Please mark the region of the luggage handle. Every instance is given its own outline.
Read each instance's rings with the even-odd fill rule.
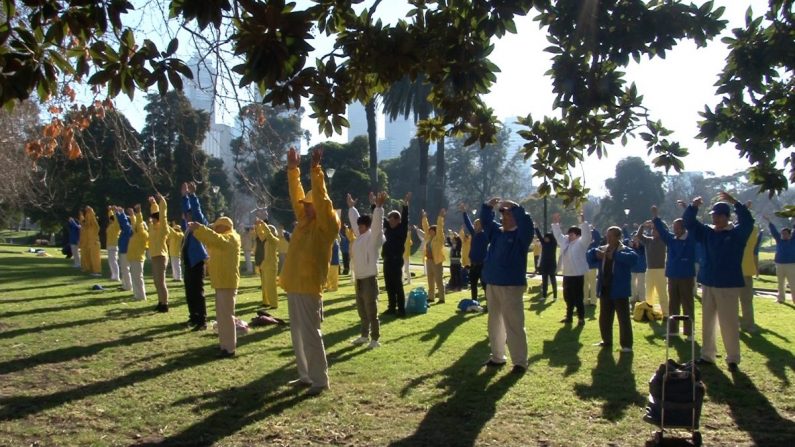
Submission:
[[[670,321],[688,321],[690,320],[690,316],[688,315],[673,315],[669,316],[669,318]]]

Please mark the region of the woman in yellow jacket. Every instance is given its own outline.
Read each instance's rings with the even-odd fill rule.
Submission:
[[[264,306],[274,309],[278,308],[277,274],[278,264],[278,249],[279,239],[276,228],[257,218],[256,224],[254,229],[256,233],[257,243],[263,245],[264,249],[263,257],[258,266],[261,280],[262,298]]]
[[[443,279],[443,264],[446,258],[444,254],[444,222],[446,214],[446,209],[441,209],[437,218],[436,225],[430,227],[426,211],[422,210],[422,229],[425,234],[425,251],[424,255],[427,273],[428,287],[428,301],[432,303],[437,295],[440,304],[445,303],[445,291]],[[438,294],[435,293],[438,288]]]
[[[411,252],[411,248],[413,244],[412,238],[412,234],[409,230],[404,246],[403,261],[403,272],[404,276],[403,281],[404,284],[411,284],[410,258]]]
[[[184,234],[180,226],[175,222],[172,226],[167,239],[168,249],[168,254],[170,259],[172,274],[172,279],[176,281],[182,281],[181,251],[184,239]]]
[[[118,250],[118,242],[121,230],[119,224],[116,219],[114,206],[108,206],[108,216],[109,222],[106,228],[106,239],[107,259],[111,275],[111,281],[120,282],[120,274]]]
[[[90,206],[86,206],[84,210],[84,222],[81,228],[81,241],[84,245],[83,258],[85,261],[85,271],[90,273],[93,276],[101,277],[101,258],[100,253],[99,226],[95,212]]]
[[[169,310],[168,303],[169,294],[166,282],[166,269],[168,257],[168,246],[167,241],[171,228],[168,224],[167,205],[166,201],[159,193],[154,197],[149,197],[150,209],[150,218],[152,223],[149,233],[149,252],[151,260],[153,280],[158,296],[158,303],[154,310],[163,313]]]
[[[188,223],[188,231],[192,232],[195,238],[207,248],[209,258],[213,260],[208,266],[212,286],[216,292],[216,318],[218,326],[220,349],[219,357],[234,357],[236,348],[236,331],[234,317],[236,295],[240,277],[239,270],[239,255],[241,247],[240,235],[234,231],[233,221],[227,217],[221,217],[209,228],[197,222]]]
[[[81,209],[78,213],[79,234],[80,234],[78,243],[79,251],[80,256],[79,259],[80,268],[82,272],[89,272],[88,266],[87,253],[86,243],[88,239],[87,232],[84,227],[85,221],[84,209]]]
[[[146,301],[146,293],[143,275],[144,264],[149,236],[148,228],[146,223],[143,218],[140,204],[136,204],[133,213],[128,208],[127,212],[130,217],[133,233],[130,239],[128,247],[127,256],[130,269],[133,293],[135,300]]]

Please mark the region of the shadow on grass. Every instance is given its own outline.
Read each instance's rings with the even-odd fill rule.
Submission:
[[[732,374],[732,378],[727,377],[720,369],[712,367],[702,369],[703,377],[707,390],[707,395],[716,402],[726,404],[738,429],[748,433],[753,440],[753,445],[762,446],[778,446],[791,445],[795,437],[795,422],[779,413],[764,394],[759,390],[748,376],[741,371]]]
[[[618,362],[616,363],[613,353],[609,348],[602,348],[597,356],[597,363],[592,371],[592,381],[591,385],[575,384],[574,389],[578,397],[583,400],[602,400],[602,417],[610,421],[617,421],[623,418],[627,408],[634,406],[642,406],[645,401],[644,396],[638,393],[634,374],[632,370],[633,353],[620,353]]]
[[[472,346],[453,364],[439,373],[422,376],[407,383],[401,394],[404,395],[417,385],[438,375],[442,377],[436,386],[446,391],[441,401],[429,409],[413,434],[403,439],[392,442],[389,446],[470,446],[474,445],[482,429],[495,414],[497,403],[522,376],[505,372],[501,369],[484,369],[479,365],[489,356],[488,340],[482,340]],[[495,381],[493,380],[499,371],[504,375]]]
[[[39,284],[29,287],[7,288],[0,288],[0,293],[9,293],[29,291],[30,290],[43,289],[43,290],[68,286],[71,286],[75,284],[74,282],[66,282],[64,283],[57,283],[53,284],[49,283],[45,285]],[[37,301],[50,300],[60,298],[47,295],[42,295],[44,296],[10,299],[0,298],[0,302],[5,303],[23,303]],[[11,281],[15,278],[9,276],[3,280]]]
[[[548,298],[544,300],[540,300],[540,296],[537,298],[531,299],[531,303],[528,310],[535,312],[536,316],[541,314],[552,306],[557,300],[553,298]]]
[[[468,321],[467,314],[456,312],[447,319],[438,323],[434,326],[422,336],[420,338],[420,342],[427,342],[435,339],[433,346],[430,349],[427,356],[429,357],[435,353],[445,342],[456,328],[467,321]],[[473,314],[476,316],[485,314]]]
[[[43,324],[33,327],[18,328],[10,330],[0,331],[0,339],[14,338],[18,336],[29,335],[46,331],[71,328],[87,325],[97,324],[105,322],[109,320],[118,320],[123,319],[136,318],[153,313],[151,309],[137,308],[130,308],[128,309],[112,309],[107,311],[104,317],[91,318],[81,320],[67,321],[51,324]]]
[[[581,366],[582,362],[579,357],[579,351],[583,346],[579,339],[583,326],[577,325],[572,328],[568,326],[561,327],[556,333],[552,340],[544,340],[543,345],[542,352],[528,359],[529,366],[543,359],[548,359],[550,366],[557,367],[564,366],[563,376],[568,376],[577,372]]]
[[[765,363],[769,371],[783,383],[788,389],[791,383],[787,375],[788,370],[795,373],[795,357],[790,349],[784,349],[769,341],[763,334],[767,332],[764,328],[758,334],[750,335],[744,332],[740,332],[740,339],[752,350],[768,358]]]

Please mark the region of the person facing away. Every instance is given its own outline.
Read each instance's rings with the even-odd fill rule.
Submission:
[[[120,282],[119,273],[118,242],[121,230],[118,222],[115,216],[115,206],[108,206],[108,224],[105,230],[106,238],[107,260],[109,267],[111,281]]]
[[[780,232],[777,228],[770,220],[768,216],[764,216],[769,225],[769,230],[776,243],[774,262],[776,267],[776,272],[778,288],[777,303],[785,303],[786,299],[786,284],[789,284],[793,303],[795,303],[795,239],[792,238],[792,229],[787,227],[782,228]]]
[[[408,215],[411,195],[409,191],[404,198],[401,211],[394,210],[389,212],[382,226],[385,239],[381,252],[383,260],[384,280],[388,299],[387,314],[396,314],[401,317],[405,317],[405,293],[403,287],[403,279],[404,255],[409,228]]]
[[[631,270],[632,275],[631,284],[632,292],[631,299],[631,303],[638,303],[646,300],[646,294],[645,277],[647,269],[645,250],[645,246],[640,243],[639,237],[635,234],[633,234],[627,245],[635,251],[638,255],[638,260]]]
[[[483,269],[483,280],[487,284],[486,295],[488,306],[488,330],[491,353],[485,364],[488,367],[498,367],[506,363],[505,346],[507,345],[513,365],[512,374],[524,374],[528,365],[527,339],[524,322],[523,294],[527,286],[527,259],[534,232],[533,220],[518,203],[498,198],[492,198],[481,206],[480,216],[489,246]],[[501,223],[495,220],[495,206],[501,215]]]
[[[80,249],[80,240],[81,226],[79,220],[69,216],[68,221],[68,235],[69,233],[68,241],[71,249],[73,262],[72,266],[75,268],[81,268]]]
[[[81,241],[83,244],[83,251],[82,256],[84,260],[84,270],[92,275],[97,277],[101,276],[101,258],[99,233],[100,229],[96,214],[91,206],[85,206],[83,214],[84,218],[81,228]]]
[[[552,230],[558,245],[561,249],[561,254],[559,264],[563,277],[563,294],[566,305],[566,314],[561,323],[568,324],[572,323],[573,312],[576,307],[579,325],[585,325],[584,299],[584,277],[588,270],[588,265],[586,257],[586,253],[591,242],[592,233],[591,226],[584,218],[583,214],[579,214],[580,227],[569,226],[565,238],[560,228],[560,213],[554,213],[552,217]]]
[[[548,288],[551,284],[553,298],[555,301],[557,298],[557,286],[556,282],[557,262],[557,242],[551,231],[543,235],[536,226],[535,230],[536,236],[541,246],[540,258],[538,264],[538,274],[542,276],[541,298],[541,302],[545,301],[548,294]]]
[[[257,239],[256,244],[257,249],[255,258],[260,274],[263,306],[267,308],[278,309],[277,271],[278,269],[278,253],[277,255],[279,237],[275,227],[258,218],[255,225],[255,230]]]
[[[459,210],[463,216],[464,225],[471,238],[471,240],[468,254],[470,263],[469,276],[471,299],[477,302],[478,294],[478,283],[480,283],[481,287],[485,289],[485,284],[482,279],[482,271],[488,248],[488,240],[480,219],[476,219],[473,223],[470,219],[467,207],[464,203],[460,203]]]
[[[669,311],[668,295],[665,275],[666,255],[666,246],[653,226],[652,221],[647,221],[637,229],[637,234],[641,244],[644,245],[646,256],[646,264],[647,268],[645,277],[646,297],[646,302],[652,306],[659,302],[663,315],[667,318]],[[647,229],[651,231],[651,235],[646,235],[643,229]]]
[[[131,279],[134,298],[141,301],[146,301],[146,292],[143,275],[149,236],[148,227],[143,217],[140,204],[134,205],[134,214],[131,218],[131,223],[133,231],[129,242],[127,256],[130,265]]]
[[[128,252],[129,242],[133,232],[130,219],[133,215],[132,209],[128,209],[126,213],[124,209],[120,207],[115,207],[115,216],[120,228],[120,233],[118,241],[119,267],[119,278],[121,282],[120,290],[129,291],[132,289],[132,283],[130,269],[130,265],[127,254]]]
[[[614,226],[608,229],[606,233],[606,245],[589,249],[587,255],[589,262],[598,261],[597,291],[600,301],[599,320],[600,334],[602,339],[597,345],[606,348],[611,347],[613,339],[613,318],[617,316],[619,327],[619,340],[621,347],[621,352],[632,352],[633,339],[630,315],[631,275],[631,268],[636,264],[638,257],[637,253],[624,245],[621,241],[623,235],[620,227]]]
[[[169,293],[166,281],[166,270],[168,258],[168,246],[167,241],[171,228],[168,222],[168,218],[167,201],[159,194],[153,197],[149,197],[150,209],[150,216],[152,223],[149,233],[149,249],[151,260],[153,281],[158,295],[158,303],[154,310],[163,313],[168,312],[169,308]]]
[[[701,356],[696,362],[702,364],[714,364],[717,356],[715,333],[715,322],[719,322],[729,370],[735,372],[741,359],[739,337],[739,319],[738,312],[740,291],[744,284],[741,264],[747,240],[753,228],[754,220],[747,208],[725,192],[720,192],[720,201],[714,204],[710,213],[712,217],[712,226],[706,225],[698,221],[697,216],[700,206],[704,203],[700,196],[695,198],[685,210],[682,217],[688,232],[698,241],[702,242],[704,250],[704,262],[699,271],[699,281],[702,285],[702,343]],[[738,222],[737,226],[730,226],[731,205],[734,207]]]
[[[684,333],[689,341],[692,336],[692,322],[695,317],[694,310],[695,262],[695,238],[690,236],[686,230],[682,219],[675,219],[672,225],[673,232],[669,231],[658,215],[658,208],[654,205],[651,209],[653,218],[652,222],[657,233],[667,248],[665,273],[668,281],[669,315],[680,315],[680,311],[691,318],[684,322]],[[668,320],[668,334],[675,335],[679,333],[678,320]]]
[[[172,279],[176,281],[182,281],[182,273],[181,250],[184,239],[184,234],[179,224],[174,221],[171,227],[167,241],[168,249],[168,254],[170,262],[172,274]]]
[[[421,222],[424,235],[425,249],[424,253],[428,286],[428,301],[433,302],[438,295],[438,303],[442,305],[445,301],[445,289],[443,279],[443,264],[446,258],[444,252],[444,225],[446,209],[441,209],[437,217],[436,225],[430,225],[427,214],[424,209],[421,212]]]
[[[236,296],[240,278],[239,265],[239,257],[241,245],[240,235],[235,231],[232,220],[227,217],[219,217],[210,228],[198,222],[192,222],[188,224],[189,231],[207,248],[210,261],[208,268],[211,284],[216,293],[216,317],[218,328],[220,350],[218,355],[222,358],[233,357],[236,351],[236,330],[234,316]]]
[[[183,244],[181,250],[182,262],[184,266],[183,275],[183,280],[189,316],[189,326],[194,331],[200,331],[206,329],[206,299],[204,291],[205,266],[208,256],[206,248],[193,234],[188,227],[189,222],[196,222],[205,226],[209,225],[203,213],[199,199],[196,194],[196,183],[190,182],[181,185],[183,220],[181,224],[184,234]]]
[[[368,215],[360,215],[355,206],[356,202],[348,193],[346,198],[349,222],[356,236],[350,247],[353,254],[352,263],[357,309],[361,323],[360,337],[351,342],[355,345],[369,344],[370,349],[380,347],[380,323],[378,317],[377,302],[379,289],[377,281],[379,253],[386,239],[383,233],[383,205],[387,198],[386,193],[380,192],[371,200],[375,205],[372,216]],[[398,280],[401,271],[398,267]]]
[[[323,152],[319,146],[312,153],[310,180],[312,188],[306,195],[300,181],[299,154],[295,148],[289,148],[287,174],[290,199],[298,223],[290,237],[290,245],[280,277],[281,286],[287,293],[291,335],[299,377],[290,383],[294,386],[308,386],[310,395],[320,394],[329,388],[328,367],[321,331],[322,289],[327,277],[331,254],[331,247],[340,228],[339,219],[327,193],[321,161]]]

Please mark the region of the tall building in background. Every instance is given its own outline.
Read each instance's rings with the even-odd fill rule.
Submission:
[[[401,151],[408,147],[412,138],[414,138],[416,128],[412,120],[401,118],[395,120],[391,120],[385,117],[382,111],[379,111],[376,119],[378,142],[378,154],[379,160],[386,160],[399,157]],[[348,142],[361,135],[367,136],[367,122],[365,108],[363,104],[356,102],[349,105],[347,115],[350,126],[348,130]]]

